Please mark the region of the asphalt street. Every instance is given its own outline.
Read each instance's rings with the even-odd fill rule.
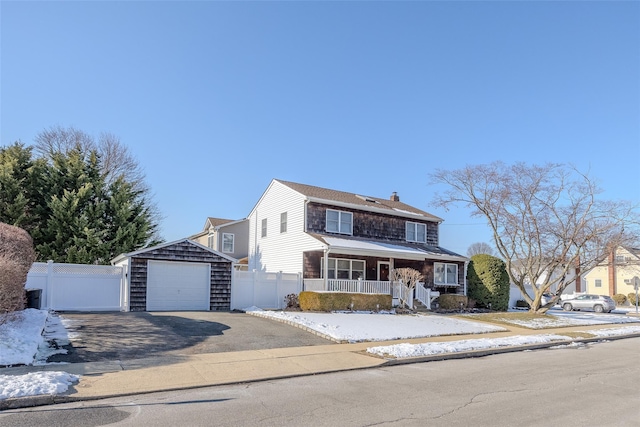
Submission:
[[[638,425],[637,409],[640,405],[637,383],[640,371],[637,359],[640,337],[621,340],[542,350],[491,355],[486,357],[438,361],[250,383],[114,398],[0,412],[0,426],[22,427],[35,425],[93,427],[106,425],[119,426],[353,426],[540,426],[560,425],[566,427],[591,425],[625,427]]]

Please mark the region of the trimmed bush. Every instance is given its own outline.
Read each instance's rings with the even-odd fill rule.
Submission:
[[[491,255],[483,254],[479,254],[472,257],[468,267],[467,274],[468,287],[467,294],[470,298],[476,300],[476,306],[482,308],[490,308],[497,311],[507,311],[509,302],[509,279],[504,261]]]
[[[441,309],[447,310],[456,309],[460,309],[462,304],[462,308],[468,308],[469,300],[467,296],[455,294],[441,294],[438,298],[438,303]]]
[[[302,291],[299,296],[299,302],[301,310],[306,311],[322,311],[327,312],[339,310],[351,310],[374,311],[378,308],[381,310],[390,310],[392,306],[392,295],[374,294],[341,293],[339,292],[322,292]]]
[[[627,297],[623,294],[614,294],[612,298],[618,306],[623,305],[627,302]]]
[[[631,305],[634,306],[636,305],[636,293],[634,292],[628,294],[628,300]],[[640,304],[640,301],[639,302]]]
[[[24,286],[26,282],[28,272],[35,258],[35,254],[32,240],[28,233],[24,230],[4,223],[0,223],[0,313],[5,313],[25,309],[25,290]]]

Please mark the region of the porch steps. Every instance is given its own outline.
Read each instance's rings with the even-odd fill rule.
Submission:
[[[414,305],[413,310],[416,312],[431,312],[431,310],[428,310],[426,306],[418,300],[416,299],[414,299]]]

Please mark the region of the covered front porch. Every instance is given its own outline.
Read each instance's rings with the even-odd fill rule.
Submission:
[[[449,293],[466,294],[466,272],[467,258],[440,248],[428,248],[416,245],[405,245],[366,240],[321,236],[320,240],[327,246],[323,251],[310,251],[304,253],[304,265],[303,276],[304,290],[330,292],[344,292],[382,294],[392,294],[395,300],[403,299],[413,309],[415,299],[419,300],[425,307],[430,308],[432,300],[441,293]],[[390,281],[393,269],[409,267],[421,272],[424,280],[413,290],[408,290],[399,282]]]
[[[411,308],[415,308],[415,302],[418,301],[427,309],[431,310],[433,300],[439,296],[440,292],[425,287],[423,283],[418,283],[414,291],[407,288],[400,282],[384,281],[360,280],[330,279],[326,281],[323,279],[303,279],[304,290],[310,291],[327,292],[359,293],[372,294],[383,294],[387,295],[391,294],[395,305],[402,299]]]

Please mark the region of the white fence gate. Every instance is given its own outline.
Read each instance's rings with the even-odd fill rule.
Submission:
[[[239,271],[234,271],[234,275],[231,290],[231,309],[243,309],[254,306],[265,309],[280,309],[285,308],[285,296],[291,294],[299,294],[302,289],[302,280],[300,274],[284,273],[278,273]]]
[[[40,308],[45,309],[77,311],[120,311],[123,307],[124,268],[119,266],[90,265],[76,264],[59,264],[51,262],[47,263],[34,263],[29,271],[25,288],[28,290],[41,289]]]

